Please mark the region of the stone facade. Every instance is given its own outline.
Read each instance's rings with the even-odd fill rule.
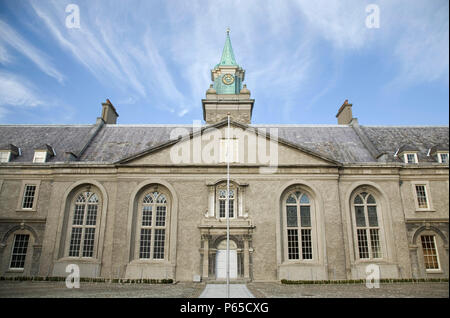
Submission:
[[[436,153],[448,153],[448,127],[361,127],[351,113],[351,105],[346,101],[339,112],[343,116],[337,125],[250,125],[253,102],[245,85],[237,94],[219,94],[212,86],[202,101],[206,125],[194,126],[134,125],[116,125],[118,114],[110,102],[103,103],[102,115],[93,126],[0,125],[0,151],[12,152],[9,161],[0,163],[0,276],[66,276],[66,265],[77,264],[83,277],[173,279],[179,281],[190,281],[199,276],[204,280],[218,280],[226,236],[226,211],[230,212],[230,245],[233,252],[233,279],[248,281],[364,279],[368,264],[378,264],[381,278],[448,277],[448,252],[449,186],[448,163],[437,159]],[[227,135],[236,141],[236,159],[230,165],[230,204],[225,201],[227,165],[219,159]],[[224,58],[212,71],[214,81],[233,68],[243,80],[243,70],[236,65],[230,42]],[[413,145],[419,160],[416,164],[405,163],[397,154],[404,144]],[[44,163],[33,162],[33,151],[43,143],[55,151]],[[227,115],[231,116],[229,136]]]

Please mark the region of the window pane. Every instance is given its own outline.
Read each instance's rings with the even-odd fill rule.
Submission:
[[[302,252],[302,258],[305,259],[312,259],[312,251],[311,234],[311,230],[309,229],[302,229],[301,232]]]
[[[304,227],[311,227],[310,210],[310,206],[300,206],[300,210],[301,226]]]
[[[221,218],[225,218],[226,216],[225,211],[225,207],[226,201],[224,200],[220,200],[219,203],[219,217]]]
[[[229,199],[229,217],[232,218],[234,217],[234,201],[233,199]]]
[[[414,163],[416,162],[415,158],[415,154],[406,154],[407,162],[408,163]]]
[[[299,253],[298,234],[298,230],[294,229],[290,229],[292,230],[287,230],[288,238],[288,259],[299,259]]]
[[[369,258],[369,254],[367,237],[367,233],[365,229],[358,229],[357,232],[357,236],[359,253],[359,257],[362,259],[364,259]]]
[[[416,185],[416,191],[418,203],[418,207],[421,208],[428,208],[425,186],[423,185]]]
[[[157,206],[156,209],[156,226],[165,226],[166,216],[166,206]]]
[[[422,248],[423,251],[425,268],[428,269],[439,269],[439,265],[437,256],[437,252],[435,244],[435,240],[434,236],[430,235],[423,235],[425,236],[421,236]]]
[[[69,252],[69,256],[73,257],[77,257],[79,256],[80,246],[81,242],[82,228],[72,228],[72,232],[70,242]]]
[[[309,197],[305,194],[304,193],[300,200],[300,203],[303,204],[309,204],[310,202]]]
[[[140,242],[140,252],[139,256],[141,259],[145,259],[150,258],[151,244],[151,229],[141,229]]]
[[[369,195],[367,199],[367,203],[370,204],[376,204],[376,202],[373,196],[371,195]]]
[[[286,203],[295,204],[297,201],[294,195],[292,194],[290,195],[289,196],[286,202]]]
[[[166,198],[164,194],[160,194],[157,199],[157,203],[164,203],[168,202],[166,200]]]
[[[370,229],[370,237],[371,241],[372,257],[375,258],[380,258],[382,257],[381,252],[381,250],[379,238],[379,230],[377,229]]]
[[[364,206],[355,206],[356,225],[358,227],[365,227],[366,225],[364,211]]]
[[[142,219],[142,226],[151,226],[152,224],[152,206],[143,206]]]
[[[73,220],[72,224],[75,225],[82,225],[83,223],[84,215],[85,205],[80,205],[76,204],[75,207],[74,215],[73,216]]]
[[[94,242],[95,234],[95,228],[86,228],[85,231],[84,235],[83,248],[83,257],[92,257],[93,255]]]
[[[165,235],[165,229],[157,229],[155,230],[154,247],[154,251],[153,258],[156,259],[164,259],[164,255]]]
[[[448,163],[449,161],[449,155],[445,153],[441,153],[443,154],[438,154],[440,155],[440,159],[441,163]]]
[[[95,205],[91,204],[87,206],[88,210],[87,211],[86,225],[96,225],[97,211],[97,205]]]
[[[147,194],[144,196],[143,203],[153,203],[153,199],[151,194]]]
[[[287,227],[296,227],[298,226],[297,217],[297,206],[286,206],[287,216]]]
[[[30,209],[33,208],[34,197],[35,195],[36,185],[26,185],[24,191],[23,201],[22,208],[26,209]]]
[[[378,226],[377,211],[377,210],[376,206],[367,206],[368,212],[368,216],[369,226],[374,226],[374,227]]]
[[[357,195],[354,200],[354,204],[363,204],[363,202],[362,198],[358,195]]]
[[[10,268],[17,268],[21,269],[24,268],[27,251],[29,239],[29,235],[25,234],[17,234],[15,236],[12,254],[11,259]]]

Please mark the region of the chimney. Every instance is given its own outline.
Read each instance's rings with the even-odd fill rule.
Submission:
[[[352,113],[352,104],[349,104],[347,99],[346,99],[341,107],[340,107],[336,116],[338,119],[338,124],[341,125],[347,125],[351,123],[353,118]]]
[[[102,115],[101,117],[106,124],[115,124],[117,123],[117,119],[119,116],[115,108],[112,104],[109,99],[108,100],[107,98],[105,103],[102,103]]]

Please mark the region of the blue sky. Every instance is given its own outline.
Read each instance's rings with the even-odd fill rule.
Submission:
[[[92,124],[101,113],[101,104],[108,97],[119,112],[119,124],[189,124],[202,118],[201,100],[211,82],[210,69],[219,62],[228,26],[237,63],[247,71],[245,81],[255,101],[252,123],[271,124],[336,124],[336,111],[346,98],[353,104],[353,114],[362,125],[448,125],[449,103],[449,2],[445,0],[324,1],[226,0],[96,1],[0,0],[0,124]],[[380,28],[367,28],[365,23],[368,15],[365,8],[370,4],[377,4],[380,15]],[[80,28],[66,28],[67,4],[79,5]]]

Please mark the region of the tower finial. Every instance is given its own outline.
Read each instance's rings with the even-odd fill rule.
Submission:
[[[228,36],[230,32],[230,28],[228,26],[226,30],[227,34]]]

